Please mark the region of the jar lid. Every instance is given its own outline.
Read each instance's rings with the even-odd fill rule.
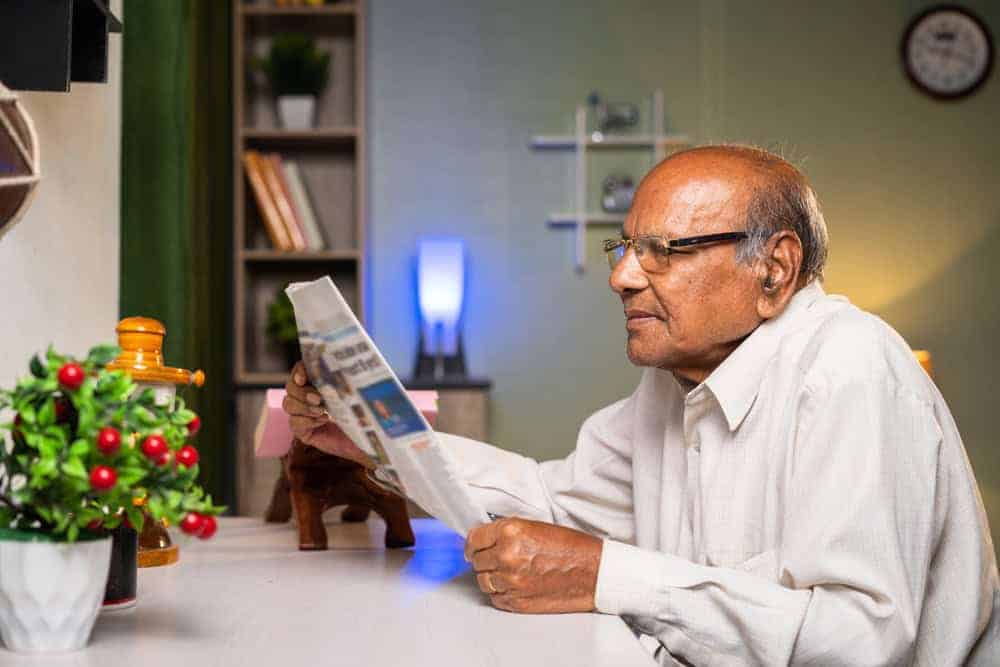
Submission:
[[[166,331],[163,324],[155,319],[143,317],[132,317],[121,320],[116,329],[121,352],[118,358],[108,364],[107,370],[124,370],[135,380],[140,381],[202,386],[205,378],[203,371],[197,370],[193,372],[185,369],[166,367],[163,362],[162,347]]]

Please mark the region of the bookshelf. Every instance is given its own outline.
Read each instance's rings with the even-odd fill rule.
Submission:
[[[267,305],[285,284],[330,275],[363,323],[365,314],[363,286],[366,252],[366,192],[365,33],[366,6],[364,0],[343,1],[319,6],[278,6],[271,0],[233,2],[233,204],[233,333],[237,471],[237,513],[261,515],[278,472],[277,461],[257,461],[253,455],[252,434],[267,388],[284,386],[289,369],[284,351],[266,337]],[[274,153],[297,164],[326,246],[324,250],[280,251],[271,244],[245,173],[242,158],[245,150]],[[331,54],[329,82],[317,101],[317,123],[314,129],[285,130],[278,123],[275,103],[260,73],[252,66],[253,59],[265,56],[273,38],[281,32],[300,32],[314,37],[319,48]]]

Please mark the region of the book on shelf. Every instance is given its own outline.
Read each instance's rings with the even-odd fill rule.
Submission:
[[[282,164],[285,180],[289,189],[294,209],[298,220],[304,231],[309,249],[313,251],[323,251],[327,246],[319,225],[300,170],[298,163],[292,160],[283,160]]]
[[[291,242],[291,249],[297,251],[305,251],[307,247],[304,235],[296,219],[292,205],[282,181],[280,157],[273,152],[260,157],[264,179]]]
[[[283,251],[292,250],[293,244],[280,214],[270,192],[265,180],[265,160],[256,150],[246,150],[243,154],[243,165],[261,218],[268,236],[276,249]]]

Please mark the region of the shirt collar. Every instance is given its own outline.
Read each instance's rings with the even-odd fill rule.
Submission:
[[[795,294],[784,311],[777,317],[766,321],[759,326],[717,367],[703,383],[711,391],[722,409],[731,431],[735,431],[745,418],[757,397],[764,372],[774,355],[782,338],[817,300],[826,295],[818,281],[812,281]]]

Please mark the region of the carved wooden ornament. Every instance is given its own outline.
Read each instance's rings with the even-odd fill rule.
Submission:
[[[4,236],[23,215],[30,204],[40,178],[39,144],[32,120],[15,94],[0,82],[0,239]]]

